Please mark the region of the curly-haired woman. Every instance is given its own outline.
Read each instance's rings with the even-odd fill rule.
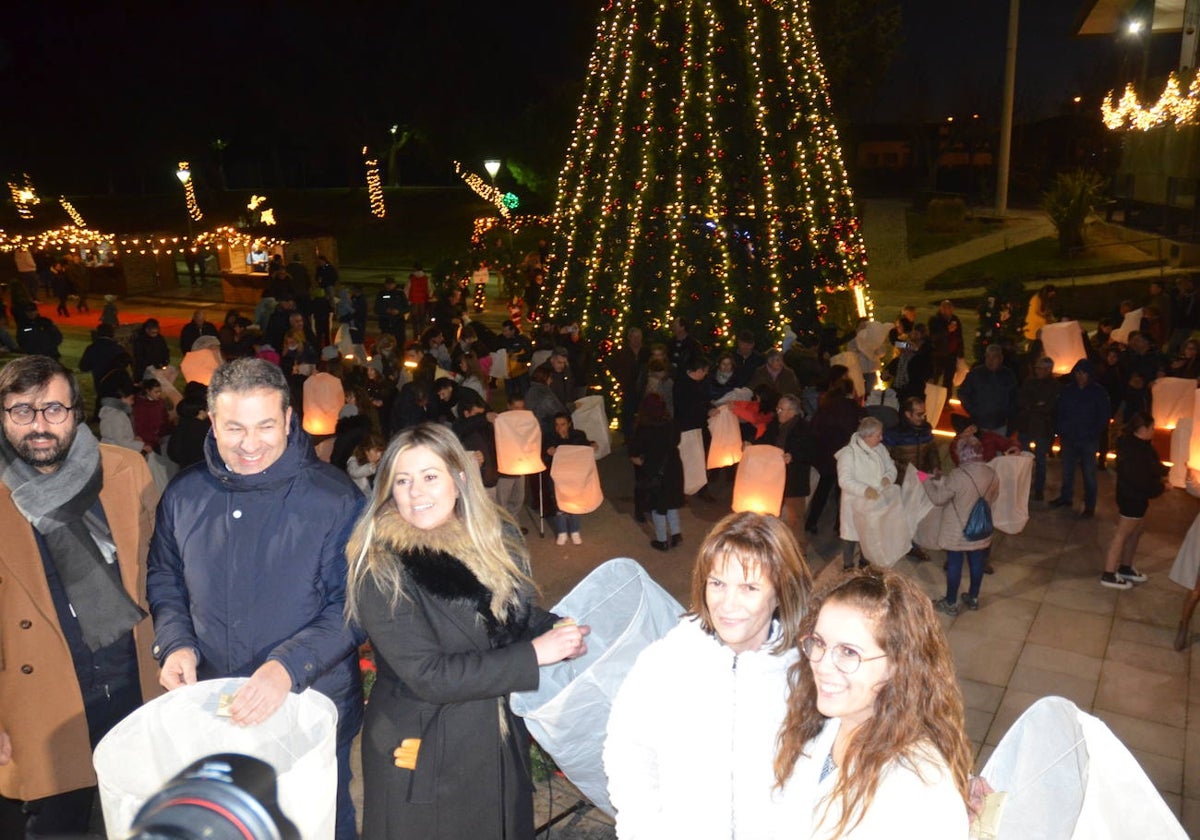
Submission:
[[[963,705],[948,644],[927,595],[898,573],[873,568],[841,579],[812,599],[800,645],[803,656],[790,670],[788,712],[781,731],[775,769],[778,783],[784,786],[796,837],[831,838],[869,838],[895,835],[899,826],[919,826],[922,839],[966,838],[968,830],[968,775],[973,758],[964,729]]]

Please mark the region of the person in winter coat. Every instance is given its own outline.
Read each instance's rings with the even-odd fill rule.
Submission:
[[[838,483],[841,491],[840,513],[840,535],[843,564],[843,569],[853,569],[855,553],[860,536],[855,525],[854,512],[865,508],[867,504],[879,498],[882,491],[896,481],[897,469],[886,448],[882,444],[883,430],[881,421],[872,417],[865,417],[860,421],[857,432],[851,437],[850,442],[836,453]],[[867,566],[868,561],[864,557],[858,561],[861,568]]]
[[[1043,501],[1045,484],[1047,458],[1053,442],[1060,387],[1058,380],[1053,376],[1053,360],[1044,356],[1035,363],[1032,376],[1021,383],[1017,395],[1017,411],[1015,424],[1021,446],[1026,451],[1033,450],[1035,461],[1032,497],[1034,501]]]
[[[1005,366],[1003,349],[997,343],[987,346],[984,362],[970,370],[958,391],[962,406],[974,423],[982,429],[1006,436],[1016,406],[1017,382],[1013,371]]]
[[[181,472],[170,483],[158,508],[148,562],[147,592],[154,623],[161,682],[169,691],[204,678],[248,677],[230,705],[232,723],[251,727],[268,719],[292,692],[299,693],[310,687],[332,699],[338,711],[336,753],[338,770],[336,840],[357,838],[354,808],[349,792],[350,748],[362,719],[362,690],[355,631],[345,622],[346,542],[364,499],[345,472],[317,460],[310,440],[290,406],[288,385],[280,368],[260,359],[238,359],[215,370],[207,393],[212,430],[205,442],[205,461]]]
[[[1149,577],[1131,565],[1139,541],[1144,529],[1144,518],[1150,500],[1159,497],[1165,491],[1163,480],[1167,470],[1159,459],[1151,443],[1154,433],[1154,420],[1151,416],[1135,413],[1127,421],[1124,434],[1117,442],[1117,474],[1116,497],[1119,514],[1116,533],[1109,545],[1104,570],[1100,582],[1102,586],[1117,589],[1131,589],[1133,584],[1147,581]]]
[[[831,492],[837,488],[837,467],[834,454],[849,443],[857,427],[861,414],[861,409],[854,397],[853,384],[846,375],[847,369],[838,365],[830,368],[828,386],[818,401],[818,407],[812,422],[812,430],[818,441],[817,456],[815,464],[819,477],[806,517],[806,532],[815,534],[818,530],[818,523]]]
[[[207,410],[207,386],[197,382],[189,382],[185,387],[181,400],[176,408],[178,421],[175,429],[168,439],[166,455],[181,469],[204,460],[204,447],[211,425]]]
[[[161,334],[160,324],[156,318],[150,318],[145,321],[140,330],[135,333],[131,341],[132,352],[134,364],[133,369],[135,380],[140,382],[148,367],[165,368],[170,365],[170,351],[165,339]]]
[[[874,568],[845,577],[813,597],[799,644],[805,660],[793,670],[787,715],[781,730],[775,766],[776,780],[783,788],[789,838],[868,840],[908,833],[929,840],[959,840],[969,833],[969,778],[973,751],[965,733],[963,701],[948,643],[927,596],[915,581],[890,570]]]
[[[683,468],[678,448],[681,436],[678,426],[668,413],[662,397],[656,393],[650,393],[641,401],[632,434],[627,447],[630,459],[635,468],[635,493],[638,498],[637,510],[649,511],[655,535],[650,544],[655,550],[666,551],[682,542],[679,510],[684,504],[683,481]]]
[[[132,416],[135,391],[123,385],[114,396],[103,398],[101,402],[99,426],[101,443],[118,446],[145,454],[152,449],[135,435],[132,420]]]
[[[1053,507],[1070,506],[1072,502],[1076,466],[1082,470],[1084,489],[1084,509],[1081,515],[1085,519],[1094,516],[1097,494],[1097,466],[1096,457],[1102,434],[1106,434],[1110,416],[1109,396],[1101,386],[1092,381],[1093,367],[1090,361],[1083,359],[1076,363],[1072,371],[1071,381],[1061,389],[1057,410],[1057,430],[1061,440],[1062,470],[1062,488],[1059,496],[1049,503]]]
[[[728,515],[713,528],[700,547],[692,577],[691,608],[676,627],[641,652],[618,691],[611,710],[603,755],[610,799],[616,810],[616,830],[622,840],[657,840],[670,837],[704,840],[805,836],[784,831],[780,815],[781,800],[773,789],[772,762],[788,694],[787,671],[798,659],[797,646],[810,595],[811,575],[790,530],[776,517],[744,512]]]
[[[488,417],[488,407],[483,398],[473,391],[464,389],[457,402],[459,418],[453,422],[452,429],[465,448],[477,462],[482,483],[489,498],[496,502],[499,477],[494,427]]]
[[[378,676],[367,712],[363,739],[364,837],[380,840],[420,837],[435,840],[532,838],[534,833],[528,731],[507,703],[510,692],[536,690],[540,667],[584,654],[588,629],[536,607],[527,550],[516,526],[486,495],[473,460],[448,428],[424,423],[397,435],[383,455],[373,493],[346,546],[350,561],[347,616],[367,633],[377,657]]]
[[[953,616],[959,612],[958,599],[964,561],[969,569],[969,591],[962,596],[962,602],[971,610],[978,610],[980,589],[987,564],[992,536],[972,540],[965,536],[964,530],[976,503],[982,497],[990,506],[998,497],[1000,485],[994,470],[984,462],[983,447],[974,436],[962,436],[955,442],[959,466],[947,475],[928,479],[922,486],[934,506],[941,508],[937,541],[938,548],[945,550],[947,555],[947,595],[933,604],[936,610]]]
[[[21,351],[29,355],[42,355],[56,360],[60,358],[59,348],[63,340],[63,334],[50,318],[39,315],[36,305],[30,305],[25,309],[26,316],[24,322],[17,333],[16,340]]]
[[[804,530],[806,497],[810,494],[810,472],[815,459],[818,443],[807,421],[801,415],[800,398],[792,394],[784,394],[778,400],[775,410],[775,418],[767,428],[763,442],[783,449],[786,466],[785,488],[780,517],[792,530],[799,544],[804,547],[806,543]]]

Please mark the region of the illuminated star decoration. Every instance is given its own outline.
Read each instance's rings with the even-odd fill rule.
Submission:
[[[754,329],[760,341],[779,342],[796,316],[814,317],[821,302],[846,326],[873,309],[866,283],[866,252],[805,0],[676,0],[611,0],[604,6],[571,144],[558,181],[555,230],[548,281],[551,314],[576,316],[601,358],[634,326],[660,330],[675,316],[699,322],[701,344],[726,345],[740,328]]]

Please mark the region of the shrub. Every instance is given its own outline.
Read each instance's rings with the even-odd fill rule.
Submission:
[[[1071,257],[1073,251],[1083,245],[1083,226],[1102,194],[1104,179],[1097,173],[1081,169],[1057,175],[1053,187],[1044,194],[1042,206],[1056,227],[1058,234],[1059,252],[1062,257]]]

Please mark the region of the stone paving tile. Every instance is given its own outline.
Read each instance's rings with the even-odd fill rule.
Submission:
[[[1104,616],[1110,616],[1115,612],[1117,591],[1098,586],[1098,575],[1083,578],[1063,577],[1061,566],[1058,575],[1048,586],[1043,603],[1054,607],[1082,611]]]
[[[958,630],[996,638],[1023,641],[1026,637],[1038,611],[1038,604],[1020,599],[989,598],[986,587],[980,594],[980,609],[976,611],[968,610],[960,613],[954,626]]]
[[[1140,668],[1186,677],[1188,673],[1188,663],[1186,657],[1173,650],[1131,641],[1115,639],[1110,642],[1106,654],[1106,660],[1125,663]]]
[[[1017,640],[997,639],[987,636],[951,628],[948,637],[956,665],[957,674],[962,677],[994,685],[1005,685],[1010,677],[1023,643]]]
[[[994,715],[991,713],[976,709],[969,708],[965,710],[965,725],[967,737],[972,743],[979,744],[983,742],[991,725]]]
[[[1185,832],[1189,837],[1196,838],[1200,837],[1200,798],[1184,798],[1183,803],[1181,819],[1181,823]]]
[[[994,714],[1003,698],[1004,690],[1002,686],[987,684],[964,678],[959,676],[958,681],[963,694],[965,708],[987,712],[989,714]]]
[[[1157,789],[1165,793],[1179,794],[1182,790],[1183,770],[1184,762],[1180,759],[1175,759],[1131,748],[1131,752],[1145,771]]]
[[[1030,642],[1024,646],[1018,665],[1054,672],[1085,680],[1098,681],[1103,663],[1101,659],[1074,652]]]
[[[1057,671],[1053,671],[1018,663],[1008,682],[1008,689],[1033,693],[1039,696],[1058,695],[1070,700],[1082,709],[1091,707],[1095,699],[1099,679],[1071,675]]]
[[[1182,590],[1172,583],[1169,588],[1161,584],[1168,583],[1163,575],[1159,585],[1153,587],[1149,584],[1138,586],[1130,591],[1116,593],[1119,597],[1117,603],[1116,615],[1121,618],[1144,622],[1174,629],[1178,627],[1183,600]]]
[[[1185,652],[1174,652],[1175,629],[1156,624],[1122,618],[1118,618],[1114,621],[1111,639],[1116,640],[1130,641],[1152,646],[1169,649],[1188,666],[1188,656]]]
[[[1028,637],[1028,641],[1095,657],[1102,656],[1107,646],[1112,624],[1112,617],[1044,603],[1041,607]]]
[[[1096,708],[1114,711],[1131,717],[1158,722],[1183,729],[1186,725],[1187,707],[1186,694],[1187,678],[1179,675],[1170,675],[1110,660],[1104,663],[1095,703]]]
[[[1110,711],[1100,709],[1095,713],[1127,747],[1175,759],[1184,760],[1188,737],[1185,729],[1175,727],[1152,721],[1129,717]]]
[[[1184,795],[1190,797],[1200,797],[1200,732],[1190,727],[1187,731],[1184,750]]]

